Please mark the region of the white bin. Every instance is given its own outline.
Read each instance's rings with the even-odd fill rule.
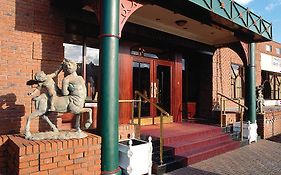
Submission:
[[[131,175],[136,175],[147,174],[151,175],[152,165],[152,146],[151,137],[149,137],[149,141],[147,142],[142,140],[134,139],[127,140],[119,142],[119,166],[125,171],[124,173]]]

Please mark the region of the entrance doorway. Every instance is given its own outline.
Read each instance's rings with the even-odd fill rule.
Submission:
[[[138,91],[143,94],[151,101],[157,104],[166,111],[171,114],[172,110],[172,100],[173,96],[172,91],[172,74],[173,62],[169,61],[152,59],[141,57],[133,57],[133,92]],[[154,123],[154,118],[160,115],[160,113],[154,106],[149,103],[142,103],[141,116],[143,118],[152,118]],[[135,117],[137,117],[137,108],[135,108]]]

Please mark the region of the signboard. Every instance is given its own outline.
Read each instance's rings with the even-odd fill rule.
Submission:
[[[261,69],[267,71],[281,73],[281,58],[273,56],[267,54],[261,53]]]

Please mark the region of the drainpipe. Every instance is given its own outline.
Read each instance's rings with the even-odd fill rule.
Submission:
[[[119,41],[119,0],[101,0],[101,11],[100,34],[99,36],[100,40],[100,76],[101,78],[100,83],[99,104],[100,126],[100,130],[102,138],[101,159],[101,168],[102,174],[110,175],[115,174],[122,174],[118,165],[119,154],[118,156],[118,115],[119,109],[118,98],[118,88],[119,84],[118,79],[118,63]]]
[[[249,64],[247,67],[247,71],[246,89],[247,101],[248,109],[247,114],[249,134],[248,136],[249,142],[250,143],[253,141],[257,142],[257,131],[256,112],[256,85],[255,58],[255,52],[256,50],[255,43],[250,43],[249,46]]]

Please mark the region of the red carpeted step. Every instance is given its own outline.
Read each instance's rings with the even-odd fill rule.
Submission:
[[[181,141],[168,144],[165,144],[165,146],[167,146],[175,148],[175,154],[177,154],[188,151],[194,149],[199,149],[206,146],[206,145],[210,145],[217,144],[223,142],[230,141],[231,139],[229,135],[221,133],[214,135],[209,134],[202,137],[190,140],[181,140]]]
[[[211,136],[209,137],[216,135],[221,134],[221,129],[216,128],[214,129],[205,130],[193,133],[179,133],[178,135],[170,136],[165,136],[165,133],[164,136],[164,143],[166,144],[170,144],[178,141],[187,140],[191,140],[208,136]]]
[[[169,124],[171,125],[168,124],[164,125],[164,129],[163,133],[164,139],[165,144],[168,144],[182,140],[190,140],[202,137],[208,135],[213,135],[220,134],[221,132],[221,128],[207,125],[195,124]],[[152,125],[154,126],[150,126],[142,128],[141,129],[141,133],[145,135],[150,135],[155,137],[159,137],[160,135],[160,131],[158,126],[156,125]]]
[[[209,158],[226,152],[240,147],[240,142],[232,141],[231,137],[227,134],[223,133],[219,127],[214,126],[191,123],[173,123],[171,124],[164,124],[164,139],[164,146],[174,149],[174,158],[172,158],[170,163],[169,161],[162,167],[155,162],[154,163],[156,167],[156,163],[159,171],[165,170],[165,172],[169,171],[175,168],[179,168],[183,166],[189,165]],[[159,125],[153,125],[149,126],[141,127],[141,135],[152,136],[155,138],[160,138],[160,132]],[[180,166],[174,166],[173,161],[176,157],[178,161],[179,160],[176,164]],[[160,158],[156,157],[154,160],[158,160]],[[157,147],[153,150],[156,151]]]
[[[236,149],[240,147],[240,143],[239,142],[230,140],[231,141],[222,142],[217,144],[209,145],[199,149],[196,149],[179,154],[176,154],[179,156],[188,158],[187,159],[187,165],[193,164],[198,162],[204,160],[229,151]]]

